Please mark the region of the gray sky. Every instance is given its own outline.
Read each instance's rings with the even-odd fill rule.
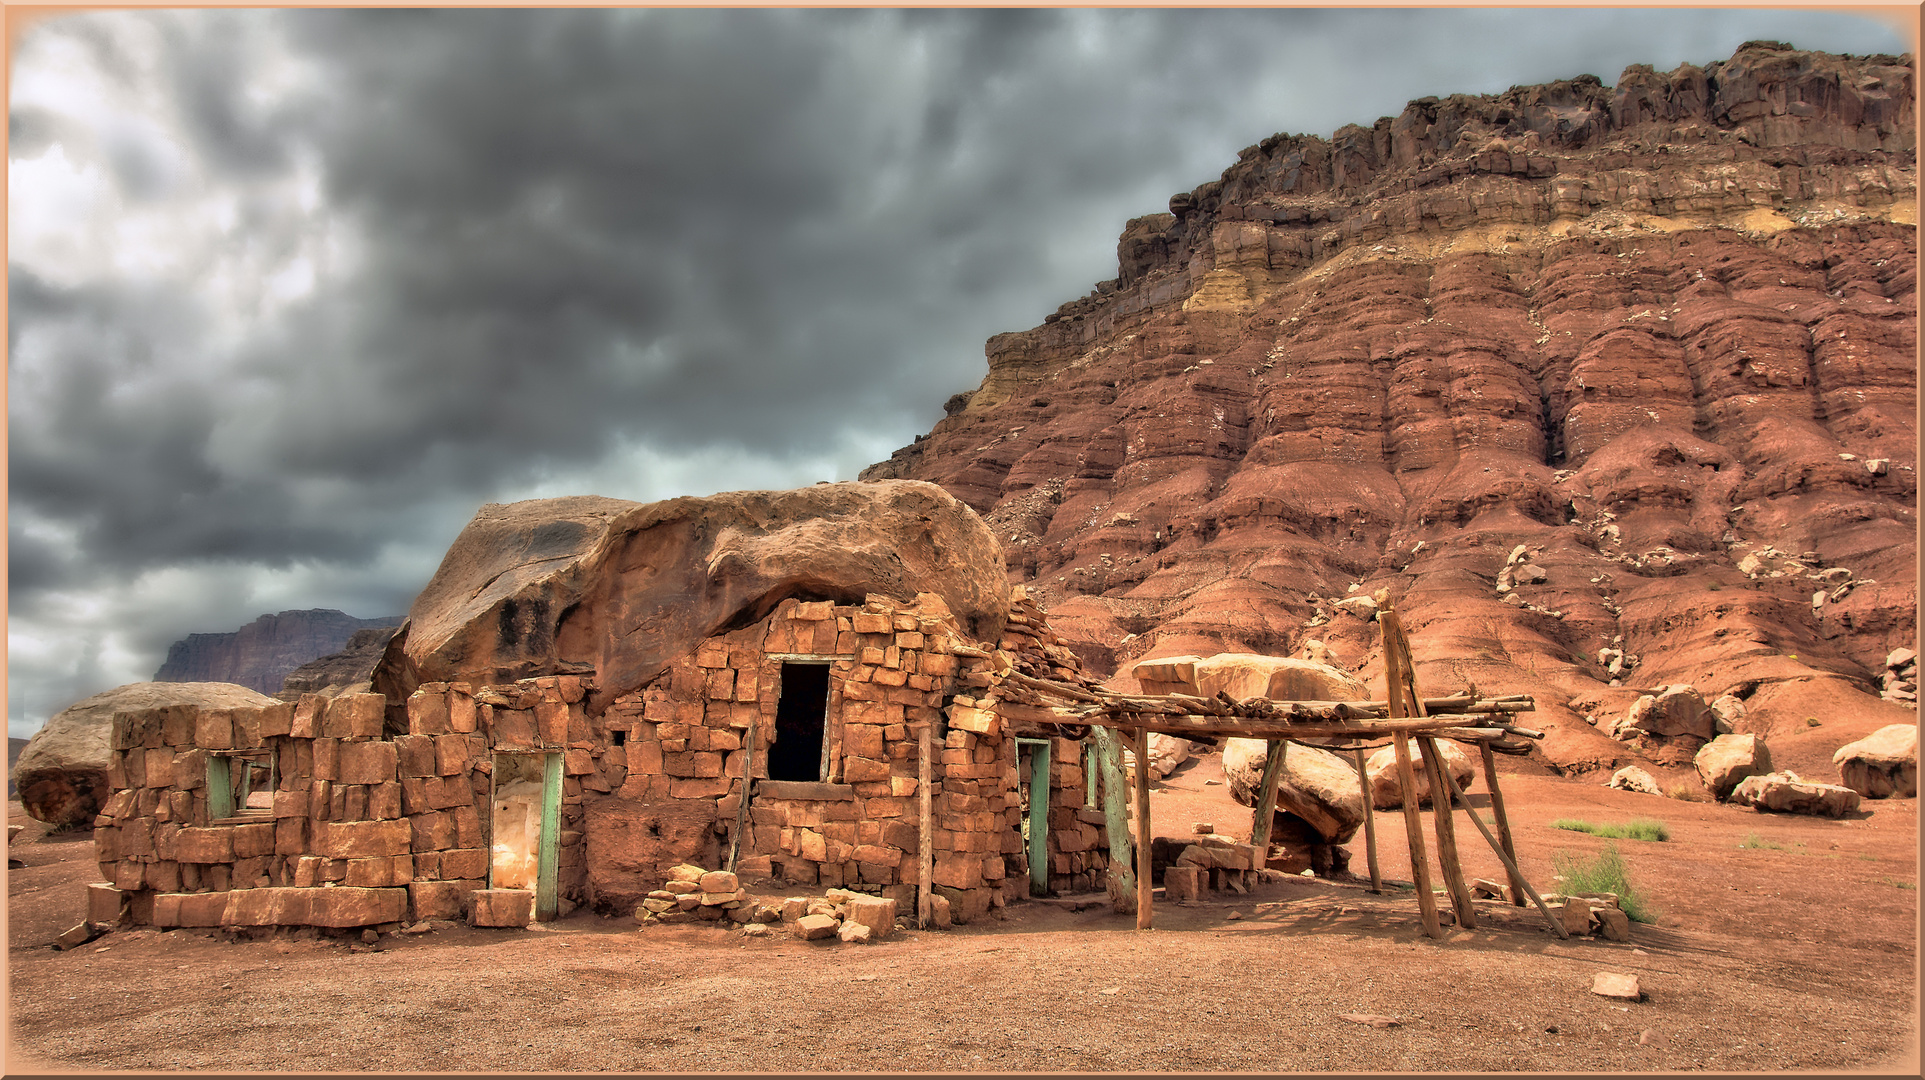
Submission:
[[[1399,112],[1409,99],[1595,74],[1610,84],[1627,65],[1719,61],[1753,37],[1846,53],[1903,52],[1911,45],[1886,24],[1824,11],[1667,10],[267,11],[212,10],[85,13],[36,24],[13,56],[9,193],[9,731],[25,736],[72,700],[151,675],[174,638],[235,628],[267,611],[328,606],[362,617],[402,613],[480,503],[585,492],[635,500],[846,479],[931,427],[948,396],[980,382],[987,336],[1025,327],[1114,274],[1115,240],[1125,222],[1220,174],[1242,149],[1275,132],[1320,134]]]

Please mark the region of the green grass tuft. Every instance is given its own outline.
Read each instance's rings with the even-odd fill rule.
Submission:
[[[1585,862],[1563,851],[1554,852],[1552,858],[1554,868],[1563,881],[1564,893],[1609,892],[1618,896],[1618,907],[1634,922],[1653,924],[1659,912],[1648,903],[1630,879],[1628,867],[1615,845],[1607,843],[1603,851]]]
[[[1767,850],[1784,850],[1784,845],[1761,839],[1755,832],[1747,835],[1746,839],[1738,846],[1744,849]]]
[[[1622,824],[1608,824],[1600,825],[1579,819],[1560,819],[1551,823],[1555,828],[1615,839],[1633,839],[1643,841],[1661,842],[1669,839],[1668,827],[1662,822],[1652,818],[1638,818]]]

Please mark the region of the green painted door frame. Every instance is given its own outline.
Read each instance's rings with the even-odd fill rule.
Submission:
[[[1030,768],[1024,780],[1028,787],[1028,807],[1026,819],[1028,827],[1027,850],[1031,895],[1044,896],[1048,894],[1049,859],[1047,842],[1050,795],[1051,741],[1047,739],[1033,739],[1017,738],[1018,753],[1028,752]]]
[[[563,783],[561,754],[552,752],[544,755],[543,799],[539,831],[535,915],[538,921],[554,920],[558,911],[558,854],[559,820]]]

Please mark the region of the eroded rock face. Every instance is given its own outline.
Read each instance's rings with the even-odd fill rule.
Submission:
[[[317,693],[332,697],[344,693],[367,692],[371,689],[372,670],[384,655],[387,644],[398,630],[398,619],[395,625],[373,627],[357,630],[339,651],[305,663],[287,675],[277,696],[284,700],[297,700],[303,693]]]
[[[51,825],[70,827],[88,824],[98,811],[102,799],[110,793],[107,776],[113,715],[118,711],[149,709],[172,705],[188,705],[212,708],[271,705],[276,700],[243,686],[225,683],[179,682],[148,682],[124,685],[79,701],[56,714],[28,741],[14,768],[13,777],[27,815]]]
[[[1632,67],[1613,88],[1589,79],[1414,102],[1399,116],[1324,137],[1276,136],[1246,150],[1222,176],[1124,228],[1117,277],[1032,329],[990,339],[987,376],[926,437],[864,474],[935,480],[988,516],[1015,580],[1029,583],[1094,670],[1127,672],[1137,658],[1230,651],[1296,656],[1311,642],[1361,667],[1378,635],[1358,597],[1388,587],[1412,640],[1424,690],[1533,693],[1543,758],[1564,770],[1610,769],[1637,759],[1562,703],[1624,686],[1693,682],[1709,697],[1774,681],[1831,676],[1876,683],[1887,653],[1916,637],[1916,255],[1913,75],[1909,58],[1827,56],[1753,42],[1725,61],[1663,73]]]
[[[1916,725],[1897,724],[1884,727],[1869,736],[1839,748],[1831,760],[1840,767],[1842,784],[1866,798],[1915,797],[1917,792],[1918,729]]]
[[[593,669],[598,683],[590,708],[599,708],[657,676],[670,660],[716,632],[758,621],[786,597],[858,603],[871,592],[910,602],[920,593],[936,594],[976,640],[997,641],[1007,615],[1009,591],[999,550],[985,525],[969,508],[935,485],[909,481],[823,484],[791,491],[730,493],[644,504],[587,496],[485,506],[456,540],[374,672],[373,686],[396,702],[424,681],[499,683],[540,674]]]

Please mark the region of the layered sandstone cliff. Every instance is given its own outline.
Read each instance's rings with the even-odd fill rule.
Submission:
[[[213,682],[238,684],[268,695],[280,693],[286,676],[308,662],[342,650],[357,631],[366,628],[394,628],[403,620],[399,617],[359,619],[331,609],[310,609],[263,615],[235,632],[191,634],[171,645],[166,659],[153,677],[154,682]]]
[[[990,339],[988,376],[927,435],[863,475],[934,480],[988,516],[1015,580],[1030,582],[1088,663],[1107,672],[1144,657],[1225,650],[1320,655],[1381,680],[1367,594],[1386,587],[1406,613],[1425,686],[1535,693],[1551,763],[1580,770],[1632,759],[1583,718],[1608,719],[1640,691],[1675,681],[1800,713],[1821,697],[1893,723],[1874,686],[1887,652],[1916,638],[1916,258],[1913,78],[1911,57],[1841,57],[1749,42],[1728,61],[1662,73],[1635,66],[1610,87],[1589,76],[1487,96],[1421,100],[1370,127],[1263,140],[1215,180],[1128,224],[1119,243],[1119,275],[1030,330]]]

